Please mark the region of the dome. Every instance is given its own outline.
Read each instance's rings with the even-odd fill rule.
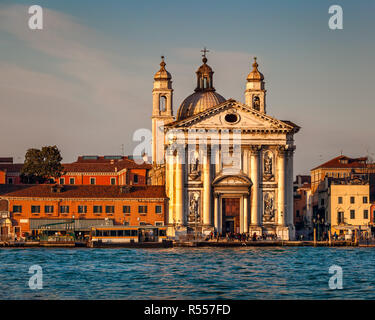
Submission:
[[[179,108],[177,112],[177,120],[181,120],[197,114],[201,112],[226,101],[224,97],[219,94],[215,92],[215,88],[213,86],[213,74],[214,72],[211,67],[207,65],[206,48],[202,49],[203,54],[204,52],[202,61],[203,63],[196,72],[197,80],[197,86],[194,93],[187,97],[182,103]]]
[[[155,80],[170,80],[172,78],[170,73],[165,69],[166,63],[164,61],[164,56],[161,56],[162,60],[160,64],[160,70],[155,74],[154,79]]]
[[[177,112],[177,120],[181,120],[199,113],[210,108],[226,101],[224,97],[214,91],[199,91],[192,94],[185,99],[180,106]]]
[[[259,73],[258,67],[258,63],[256,62],[257,58],[255,56],[254,58],[253,69],[248,75],[247,80],[250,81],[262,81],[264,80],[264,76],[260,71]]]

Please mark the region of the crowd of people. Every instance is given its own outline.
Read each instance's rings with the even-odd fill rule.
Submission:
[[[248,241],[269,240],[278,240],[278,239],[277,235],[273,234],[268,234],[258,235],[258,234],[254,232],[253,234],[247,233],[235,233],[229,232],[224,234],[224,233],[211,232],[209,236],[204,240],[209,241],[221,241],[225,240],[229,242],[230,241],[237,241],[244,242]]]

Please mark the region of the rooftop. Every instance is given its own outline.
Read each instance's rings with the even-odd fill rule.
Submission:
[[[10,186],[9,185],[0,187],[0,194],[2,198],[26,198],[30,197],[37,198],[102,198],[108,199],[113,198],[118,199],[141,198],[166,198],[165,190],[164,186],[116,186],[112,185],[108,186],[102,185],[27,185]]]
[[[315,170],[321,168],[363,168],[367,167],[367,163],[366,163],[368,159],[367,157],[354,158],[350,158],[346,156],[342,155],[339,156],[328,161],[313,169],[311,170]]]

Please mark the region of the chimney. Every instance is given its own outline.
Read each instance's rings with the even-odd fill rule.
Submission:
[[[61,185],[55,185],[51,187],[51,192],[54,193],[60,193],[64,191],[64,187]]]
[[[133,189],[133,187],[128,185],[123,185],[122,187],[121,185],[120,191],[121,189],[121,193],[130,193]]]

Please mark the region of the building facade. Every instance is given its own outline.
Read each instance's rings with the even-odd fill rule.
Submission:
[[[152,125],[153,131],[153,175],[164,176],[169,204],[167,219],[170,234],[178,233],[186,233],[197,228],[204,233],[213,231],[224,233],[276,234],[282,239],[293,239],[295,235],[293,220],[293,173],[294,135],[301,128],[289,121],[281,121],[268,115],[266,111],[266,94],[264,76],[258,69],[258,64],[255,59],[252,70],[247,77],[244,104],[232,99],[227,99],[217,93],[213,85],[213,70],[207,63],[207,58],[204,52],[203,63],[196,72],[197,85],[195,91],[183,101],[177,111],[176,117],[173,116],[173,93],[171,75],[166,69],[164,59],[160,65],[160,69],[154,76]]]
[[[4,193],[0,197],[1,201],[7,201],[8,214],[13,227],[9,231],[18,237],[29,235],[46,225],[52,225],[50,229],[56,227],[60,230],[59,223],[67,223],[73,220],[77,229],[88,232],[92,226],[113,225],[127,225],[131,226],[148,225],[160,226],[165,224],[165,215],[168,205],[168,200],[163,186],[81,186],[41,185],[25,185]]]
[[[351,235],[355,232],[371,234],[370,219],[371,221],[370,212],[371,207],[370,200],[370,188],[368,179],[358,177],[354,177],[350,179],[338,178],[329,178],[327,177],[317,190],[318,196],[319,208],[318,213],[324,217],[332,234],[343,235]]]

